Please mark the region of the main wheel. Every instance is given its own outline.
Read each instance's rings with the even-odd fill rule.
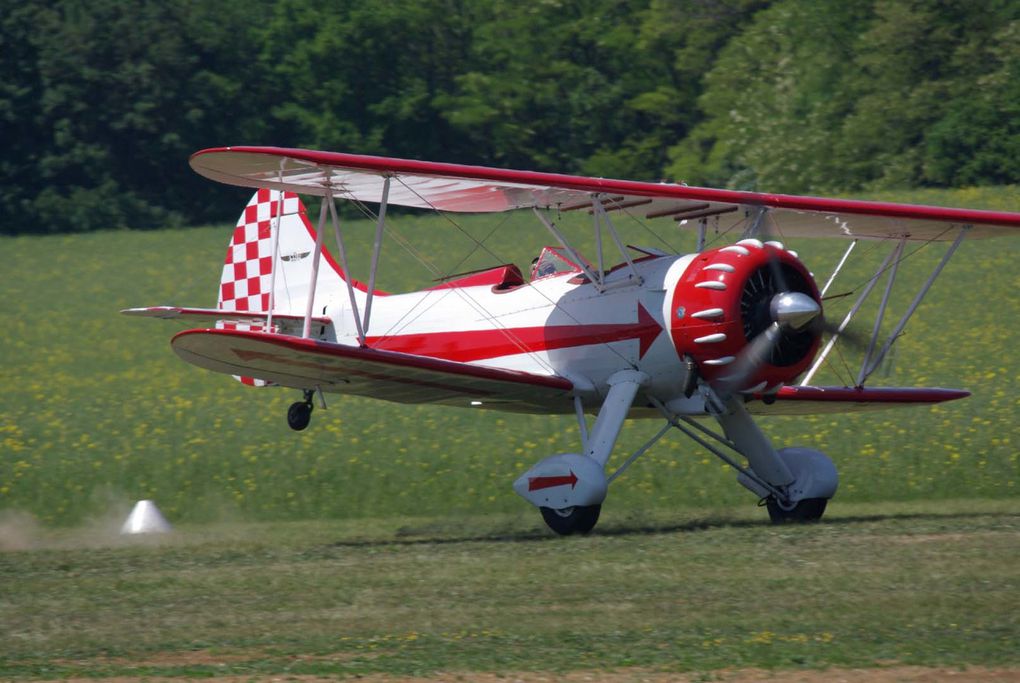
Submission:
[[[540,508],[545,523],[555,532],[560,535],[585,534],[589,533],[597,523],[602,505],[592,505],[590,506],[576,506],[560,509],[544,507]]]
[[[766,505],[772,524],[817,522],[822,517],[826,507],[828,498],[818,498],[802,499],[789,509],[785,508],[773,497],[768,497]]]
[[[296,431],[304,430],[309,425],[313,408],[313,404],[310,402],[294,402],[289,408],[287,414],[287,419],[289,427]]]

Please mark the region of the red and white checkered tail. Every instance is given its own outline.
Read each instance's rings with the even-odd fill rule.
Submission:
[[[241,214],[228,247],[220,282],[217,308],[226,311],[268,312],[272,306],[273,314],[304,315],[310,290],[312,264],[316,233],[308,220],[304,206],[296,194],[285,192],[281,200],[279,191],[259,188]],[[325,248],[317,277],[315,314],[321,315],[324,307],[342,291],[343,279],[340,268]],[[263,329],[258,323],[242,323],[220,322],[217,327],[232,329]],[[266,382],[255,378],[237,377],[243,383],[255,386],[266,386]],[[279,230],[277,253],[274,269],[274,228]]]

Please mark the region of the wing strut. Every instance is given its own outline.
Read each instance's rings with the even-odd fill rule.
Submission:
[[[948,249],[920,290],[876,356],[863,374],[865,379],[877,369],[906,325],[910,318],[916,310],[928,292],[943,269],[962,242],[972,226],[967,225],[962,227],[956,239]]]
[[[327,194],[323,198],[320,207],[320,213],[317,230],[312,267],[310,286],[303,325],[302,338],[310,338],[311,324],[318,278],[318,271],[321,257],[323,236],[327,209],[327,200],[331,203],[331,195],[327,189]]]
[[[604,282],[605,274],[605,270],[601,259],[602,255],[601,244],[601,225],[603,221],[618,249],[628,265],[635,283],[639,285],[642,284],[642,279],[637,273],[633,262],[627,250],[620,239],[618,234],[601,200],[600,194],[593,194],[593,211],[594,225],[599,246],[600,264],[599,262],[600,272]],[[598,220],[601,215],[602,221]]]
[[[279,233],[283,215],[284,199],[284,191],[278,190],[278,195],[276,220],[272,224],[272,258],[270,276],[270,286],[267,316],[265,329],[271,332],[273,328],[273,315],[275,304],[275,290],[277,266],[279,255]],[[285,160],[281,160],[280,167],[279,179],[282,184],[282,174]]]
[[[551,221],[539,211],[538,207],[531,207],[534,213],[549,231],[572,257],[599,293],[603,293],[608,289],[641,284],[643,279],[638,275],[632,259],[620,238],[603,204],[602,197],[599,193],[591,193],[591,212],[593,219],[593,228],[596,245],[598,267],[593,271],[588,263],[566,239]],[[606,269],[604,260],[602,232],[603,224],[629,268],[631,275],[626,279],[616,281],[609,285],[606,284]]]
[[[546,218],[538,209],[537,207],[533,207],[533,211],[542,223],[567,251],[600,293],[604,291],[605,288],[600,277],[596,276],[587,263],[580,255],[566,240],[553,223]]]
[[[742,239],[754,238],[758,238],[762,231],[764,220],[768,212],[768,207],[755,207],[752,211],[753,218],[744,231],[742,235]]]
[[[380,254],[391,181],[391,176],[387,175],[384,180],[378,216],[371,260],[369,280],[364,319],[364,336],[368,335],[378,264]]]
[[[389,177],[386,178],[383,191],[382,206],[376,232],[376,238],[373,251],[372,266],[365,313],[365,325],[363,326],[361,313],[356,297],[339,219],[335,204],[332,185],[328,171],[325,183],[325,193],[321,202],[319,219],[316,232],[315,251],[313,260],[310,287],[303,326],[302,337],[309,338],[318,280],[318,271],[322,253],[327,211],[331,222],[344,276],[342,276],[347,288],[354,320],[360,345],[365,346],[367,324],[381,244],[381,237],[389,186]]]
[[[875,274],[870,278],[865,287],[835,332],[830,338],[826,345],[800,383],[802,385],[808,384],[829,354],[839,338],[870,294],[877,283],[880,276],[891,260],[897,248],[893,248],[888,254],[878,268]]]
[[[820,296],[824,297],[829,288],[842,269],[846,261],[850,254],[856,246],[859,240],[854,238],[850,243],[844,254],[833,271],[825,285],[820,292]]]
[[[335,238],[343,270],[346,275],[344,279],[348,292],[360,346],[366,346],[366,337],[352,282],[352,278],[339,220],[331,188],[327,188],[327,194],[323,201],[328,201]]]
[[[898,270],[899,265],[902,260],[902,255],[906,242],[906,238],[901,238],[892,252],[892,261],[888,270],[886,287],[876,315],[870,340],[862,361],[862,365],[855,385],[861,386],[866,378],[866,370],[876,347],[882,323]]]
[[[808,385],[829,354],[836,342],[873,290],[882,274],[888,269],[890,270],[886,289],[876,317],[871,338],[857,378],[857,386],[862,386],[881,364],[902,332],[911,317],[932,287],[935,281],[971,229],[972,225],[964,225],[955,239],[918,292],[910,305],[877,353],[874,352],[898,265],[901,260],[906,238],[901,239],[886,257],[868,282],[856,301],[811,367],[800,382],[801,386]],[[849,254],[849,248],[837,268],[841,267]]]

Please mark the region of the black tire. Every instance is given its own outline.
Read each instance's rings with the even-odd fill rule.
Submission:
[[[586,534],[592,530],[597,522],[601,511],[601,505],[592,505],[590,506],[577,506],[560,510],[546,507],[540,508],[544,520],[548,527],[559,535]]]
[[[781,507],[775,499],[771,497],[765,502],[772,524],[797,523],[809,523],[819,521],[825,511],[828,499],[822,498],[805,499],[798,501],[792,509],[787,510]]]
[[[289,408],[287,414],[287,421],[290,428],[296,431],[304,430],[309,425],[313,408],[312,403],[302,402],[294,402]]]

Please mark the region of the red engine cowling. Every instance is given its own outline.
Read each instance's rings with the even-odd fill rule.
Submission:
[[[670,332],[675,347],[681,357],[687,355],[697,363],[701,376],[710,382],[725,377],[745,346],[773,323],[770,305],[774,296],[782,291],[802,292],[820,303],[820,295],[812,276],[794,254],[777,242],[764,243],[749,238],[730,246],[707,250],[699,254],[682,275],[672,295]],[[769,393],[790,382],[807,369],[818,348],[821,333],[816,324],[801,330],[785,328],[767,360],[761,364],[740,390]]]

